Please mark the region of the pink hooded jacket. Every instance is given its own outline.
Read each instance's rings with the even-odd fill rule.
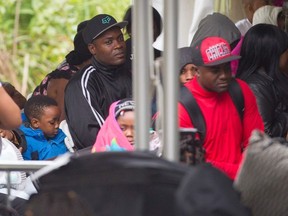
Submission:
[[[127,99],[125,99],[112,103],[109,109],[109,114],[99,132],[96,138],[96,142],[94,144],[92,148],[92,153],[96,152],[111,151],[132,151],[135,149],[134,148],[129,142],[123,133],[116,119],[115,112],[116,114],[117,108],[119,112],[119,104],[127,102]],[[125,110],[124,106],[122,109]],[[128,102],[132,102],[130,101],[128,100]],[[118,104],[118,109],[117,107]]]

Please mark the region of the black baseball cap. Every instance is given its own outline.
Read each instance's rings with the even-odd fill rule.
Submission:
[[[121,100],[117,103],[117,104],[115,108],[115,116],[116,118],[120,115],[121,111],[130,111],[135,109],[135,103],[132,99],[128,98],[126,98]]]
[[[100,14],[98,15],[97,15],[88,21],[87,25],[83,30],[83,36],[84,40],[87,45],[90,43],[100,35],[109,29],[116,26],[120,27],[121,29],[125,27],[128,23],[127,21],[117,22],[114,17],[111,16],[107,14]]]

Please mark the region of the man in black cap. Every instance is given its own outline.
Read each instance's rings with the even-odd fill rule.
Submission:
[[[66,118],[72,138],[77,148],[80,149],[92,146],[96,139],[98,132],[109,112],[109,107],[113,102],[126,97],[131,97],[132,93],[132,83],[125,70],[125,62],[126,48],[125,43],[121,29],[127,25],[127,22],[118,22],[111,16],[107,14],[100,14],[88,21],[87,25],[83,31],[83,38],[93,56],[92,63],[79,71],[69,82],[65,91],[65,104]]]

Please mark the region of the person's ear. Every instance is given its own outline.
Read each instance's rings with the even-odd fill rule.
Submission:
[[[196,73],[195,75],[198,77],[200,77],[200,71],[199,66],[198,68],[195,64],[195,68],[194,66]]]
[[[96,54],[96,48],[94,44],[90,43],[89,45],[88,43],[88,48],[91,54],[94,55]]]
[[[40,124],[39,120],[35,118],[32,118],[30,122],[31,122],[31,126],[34,128],[38,129],[40,125]]]

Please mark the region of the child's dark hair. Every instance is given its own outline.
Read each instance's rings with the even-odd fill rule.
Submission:
[[[2,85],[5,90],[13,100],[18,106],[21,109],[23,109],[27,100],[26,99],[11,83],[7,82],[2,82]]]
[[[47,96],[42,95],[38,95],[36,96],[32,96],[26,103],[24,108],[24,112],[29,121],[30,122],[32,118],[36,118],[37,119],[41,118],[42,114],[44,109],[51,106],[58,106],[56,101],[53,99]]]

